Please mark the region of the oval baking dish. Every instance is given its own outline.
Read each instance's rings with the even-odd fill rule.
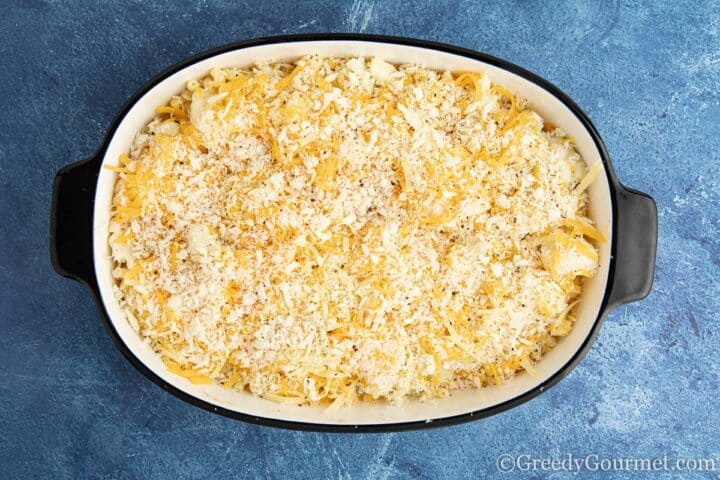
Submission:
[[[128,101],[113,122],[99,150],[91,158],[63,168],[55,178],[51,214],[51,256],[54,267],[61,275],[81,281],[92,291],[106,327],[117,347],[136,368],[158,385],[186,401],[216,413],[249,422],[296,429],[332,431],[389,431],[453,424],[492,415],[522,403],[545,391],[568,373],[590,348],[603,318],[617,305],[646,297],[652,286],[657,238],[657,211],[654,201],[645,194],[623,187],[617,180],[601,138],[587,116],[572,100],[550,83],[508,62],[475,51],[424,41],[370,35],[331,34],[265,38],[225,46],[184,60],[148,82]],[[183,89],[188,80],[200,78],[214,67],[242,66],[261,61],[292,61],[303,55],[379,57],[391,63],[417,63],[437,70],[484,71],[495,81],[528,100],[530,107],[575,138],[577,150],[589,166],[600,162],[604,171],[589,189],[589,215],[610,240],[600,246],[600,266],[596,276],[585,282],[576,313],[576,323],[568,336],[561,339],[536,365],[537,377],[522,373],[501,386],[455,392],[448,398],[430,401],[411,400],[397,406],[379,402],[355,405],[330,412],[323,407],[288,405],[259,398],[249,393],[223,389],[216,385],[196,385],[166,370],[158,354],[129,326],[113,292],[112,264],[108,243],[108,227],[116,174],[102,165],[115,165],[120,154],[127,151],[135,134],[155,115],[155,108]]]

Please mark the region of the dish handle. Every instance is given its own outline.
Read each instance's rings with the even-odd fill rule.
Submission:
[[[60,275],[78,280],[88,284],[94,282],[95,272],[92,252],[93,222],[93,208],[97,181],[100,165],[99,156],[71,164],[61,169],[57,174],[54,181],[52,198],[50,230],[50,245],[51,261],[54,268]]]
[[[653,281],[658,234],[658,221],[657,208],[654,200],[644,193],[619,185],[615,198],[617,209],[617,217],[615,234],[616,244],[615,267],[612,285],[608,301],[608,306],[612,307],[645,298],[651,291]]]

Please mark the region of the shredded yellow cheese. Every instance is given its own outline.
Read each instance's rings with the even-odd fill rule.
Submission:
[[[597,244],[606,238],[587,216],[587,189],[602,171],[599,164],[587,168],[568,136],[527,107],[525,101],[479,72],[438,72],[415,65],[394,66],[379,59],[307,57],[292,64],[260,64],[250,68],[216,68],[156,109],[157,116],[137,135],[131,149],[111,169],[117,176],[109,235],[118,298],[131,324],[161,356],[168,371],[194,384],[217,384],[285,403],[326,405],[330,410],[357,402],[442,397],[457,389],[501,384],[522,370],[537,377],[534,365],[557,338],[570,333],[583,279],[594,275],[599,263]]]
[[[155,110],[156,113],[161,114],[170,114],[180,119],[184,119],[187,117],[186,113],[182,110],[178,108],[170,106],[158,106]]]

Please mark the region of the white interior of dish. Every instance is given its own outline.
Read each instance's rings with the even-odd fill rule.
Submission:
[[[607,281],[610,256],[608,242],[600,247],[600,269],[596,276],[585,284],[582,298],[577,310],[577,321],[571,333],[559,342],[536,366],[539,379],[524,373],[500,387],[455,392],[450,398],[433,401],[408,401],[399,406],[380,403],[367,403],[328,412],[323,408],[280,404],[243,392],[229,391],[214,385],[193,385],[187,380],[168,372],[158,356],[129,325],[112,291],[111,260],[107,240],[112,194],[117,174],[107,169],[100,169],[94,211],[94,259],[101,296],[111,320],[124,343],[154,373],[180,390],[214,405],[253,416],[318,424],[344,424],[359,425],[427,421],[482,410],[515,398],[542,383],[563,367],[582,345],[598,315]],[[434,69],[458,71],[484,71],[494,81],[527,98],[531,106],[545,118],[563,129],[575,138],[579,152],[590,165],[602,161],[599,152],[590,135],[573,113],[558,99],[539,86],[511,72],[470,58],[425,48],[365,41],[303,41],[257,46],[224,53],[191,65],[165,79],[150,90],[130,109],[110,141],[103,163],[117,166],[119,154],[127,152],[134,136],[155,114],[154,108],[182,90],[188,80],[203,77],[212,67],[245,66],[260,61],[292,61],[302,55],[312,53],[327,56],[376,56],[393,63],[418,63]],[[611,239],[612,212],[608,180],[604,174],[590,188],[590,216]]]

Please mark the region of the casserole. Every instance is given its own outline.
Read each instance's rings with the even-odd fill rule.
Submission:
[[[252,422],[290,428],[335,431],[388,431],[456,423],[493,414],[527,401],[554,384],[572,369],[589,348],[605,315],[616,305],[641,298],[649,293],[652,282],[657,234],[657,212],[653,200],[643,194],[623,187],[616,179],[601,139],[591,122],[576,104],[554,86],[530,73],[499,59],[459,48],[422,41],[363,35],[310,35],[261,39],[227,46],[197,55],[167,70],[141,88],[129,101],[113,122],[100,149],[92,158],[66,167],[59,172],[55,180],[51,218],[51,254],[54,267],[62,275],[77,279],[87,285],[93,293],[108,331],[121,352],[146,376],[170,392],[195,405],[231,417]],[[536,365],[537,378],[524,373],[499,387],[461,391],[448,398],[434,401],[409,401],[399,406],[380,403],[360,404],[330,412],[321,407],[280,404],[242,392],[225,390],[215,385],[196,385],[167,371],[159,357],[127,323],[112,289],[113,281],[107,236],[115,174],[102,166],[116,164],[119,154],[127,150],[136,132],[154,116],[156,107],[181,90],[188,80],[201,77],[214,67],[252,64],[258,61],[291,61],[309,52],[325,56],[349,56],[380,57],[392,63],[419,63],[433,69],[459,71],[484,71],[495,81],[527,99],[530,106],[542,116],[575,138],[577,150],[588,165],[603,164],[603,172],[589,189],[589,215],[610,240],[600,246],[600,267],[595,277],[585,282],[574,329]]]

